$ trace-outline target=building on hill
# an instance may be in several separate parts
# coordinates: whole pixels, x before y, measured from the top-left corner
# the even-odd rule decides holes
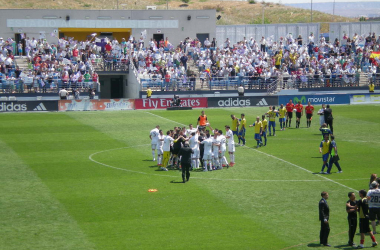
[[[91,39],[91,34],[96,33],[99,38],[106,37],[120,40],[124,37],[127,41],[131,35],[138,40],[141,36],[141,32],[146,32],[146,43],[152,38],[158,41],[169,37],[172,44],[177,45],[184,37],[198,37],[202,42],[207,37],[212,39],[215,35],[216,25],[216,10],[61,10],[39,9],[2,9],[0,12],[0,35],[6,39],[11,37],[17,43],[24,37],[44,38],[50,43],[56,43],[58,38],[73,38],[73,40],[83,41],[87,39]]]

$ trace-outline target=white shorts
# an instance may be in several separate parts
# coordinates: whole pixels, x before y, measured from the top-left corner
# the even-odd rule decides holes
[[[219,152],[219,158],[223,158],[221,157],[225,156],[225,152],[227,152],[225,150],[221,150],[221,152]]]
[[[235,145],[233,144],[228,144],[228,152],[235,152]]]
[[[157,148],[157,144],[153,144],[152,142],[151,146],[152,150],[155,150]]]
[[[157,150],[157,154],[159,155],[163,155],[163,148],[162,147],[158,147]]]
[[[212,153],[207,153],[205,152],[203,156],[203,160],[211,160],[213,156],[212,157]]]
[[[213,157],[216,158],[218,158],[219,154],[219,151],[214,151],[213,153]]]
[[[200,153],[199,149],[197,149],[193,150],[194,153],[190,156],[193,158],[200,158]]]

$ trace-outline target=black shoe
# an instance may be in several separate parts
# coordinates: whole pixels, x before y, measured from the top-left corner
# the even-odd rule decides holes
[[[186,181],[187,183],[189,180],[189,178],[187,178]]]
[[[183,183],[186,183],[186,181],[187,180],[183,179]]]

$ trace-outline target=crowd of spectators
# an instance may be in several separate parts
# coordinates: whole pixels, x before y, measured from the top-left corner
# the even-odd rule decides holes
[[[291,33],[275,42],[273,37],[262,38],[258,41],[252,38],[232,44],[228,38],[224,41],[210,40],[200,41],[196,38],[192,39],[188,37],[175,46],[167,38],[160,41],[151,40],[147,43],[142,35],[138,41],[133,37],[121,41],[97,38],[95,34],[85,41],[77,41],[72,39],[58,38],[56,44],[50,44],[43,38],[38,39],[26,37],[16,46],[12,38],[5,41],[0,37],[0,78],[3,91],[14,92],[37,92],[58,91],[63,87],[86,92],[90,89],[99,87],[97,70],[128,70],[129,62],[132,61],[137,75],[144,87],[156,87],[163,90],[193,90],[198,81],[202,88],[217,85],[224,87],[229,84],[236,88],[241,85],[247,88],[267,88],[271,83],[275,82],[284,88],[293,88],[319,86],[329,87],[354,86],[359,85],[359,76],[362,71],[368,73],[369,80],[379,84],[377,77],[379,73],[380,57],[371,55],[379,51],[380,39],[373,32],[366,36],[355,34],[351,37],[344,35],[342,40],[326,41],[324,37],[316,38],[312,32],[305,40],[301,35],[294,37]],[[28,60],[28,67],[22,70],[13,64],[14,52]]]
[[[278,80],[283,88],[293,88],[319,86],[328,87],[355,86],[359,85],[359,78],[362,71],[368,73],[369,80],[376,80],[375,75],[379,73],[380,57],[371,57],[372,52],[379,52],[380,37],[376,37],[375,33],[371,33],[367,36],[355,34],[349,38],[345,33],[342,40],[326,41],[324,37],[316,38],[312,32],[305,40],[301,35],[295,38],[292,34],[282,37],[278,41],[274,41],[273,37],[266,38],[262,37],[259,41],[245,38],[233,45],[228,38],[220,43],[214,38],[211,42],[207,39],[202,43],[197,38],[193,39],[187,38],[175,47],[167,40],[158,43],[152,39],[145,47],[141,46],[132,56],[134,65],[142,82],[147,79],[145,87],[150,86],[166,89],[192,89],[196,81],[200,81],[202,86],[210,86],[214,83],[234,83],[235,87],[242,85],[248,88],[267,88],[270,83]],[[197,70],[189,70],[189,63],[193,64]]]
[[[72,39],[58,38],[56,44],[50,44],[44,38],[36,39],[27,37],[16,46],[13,40],[9,39],[0,56],[1,72],[0,77],[1,89],[5,92],[13,93],[16,92],[24,93],[25,91],[38,93],[57,92],[62,88],[66,88],[74,93],[81,92],[92,92],[88,89],[99,91],[99,82],[97,70],[106,71],[128,71],[129,62],[127,50],[127,44],[124,38],[120,45],[117,40],[99,39],[94,36],[85,41],[77,41]],[[21,58],[27,59],[27,67],[23,68],[17,67],[13,61],[14,57],[14,52]]]

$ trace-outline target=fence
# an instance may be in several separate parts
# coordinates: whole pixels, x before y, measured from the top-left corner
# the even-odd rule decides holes
[[[367,36],[371,31],[371,36],[373,32],[378,36],[380,33],[380,22],[355,22],[353,23],[330,23],[329,26],[329,38],[332,43],[337,37],[339,41],[341,41],[345,33],[348,37],[352,38],[356,32],[359,35],[363,35]],[[377,39],[379,37],[376,37],[376,41]]]
[[[312,31],[316,42],[319,38],[320,30],[320,23],[311,23],[309,24],[278,24],[256,25],[222,25],[216,26],[216,38],[219,43],[223,43],[228,37],[232,44],[236,43],[243,40],[245,36],[248,41],[252,36],[256,41],[260,41],[263,36],[267,38],[273,35],[274,37],[274,41],[279,41],[280,36],[285,38],[291,32],[294,38],[297,38],[300,34],[304,40],[304,44]]]

